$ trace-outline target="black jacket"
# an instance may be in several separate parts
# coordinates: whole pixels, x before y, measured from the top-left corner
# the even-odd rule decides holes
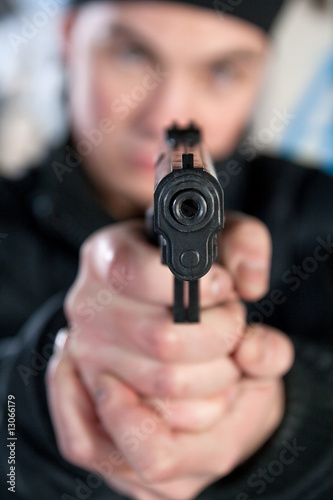
[[[285,379],[287,404],[283,423],[264,447],[253,457],[231,474],[204,491],[198,498],[207,499],[246,500],[259,497],[266,500],[329,499],[333,492],[333,398],[331,389],[333,381],[333,270],[333,180],[318,171],[302,168],[280,160],[262,157],[248,163],[235,158],[218,166],[220,181],[224,188],[226,210],[237,210],[257,216],[268,225],[273,237],[273,265],[270,291],[264,299],[249,307],[249,321],[262,321],[280,328],[289,334],[295,342],[297,353],[295,365]],[[72,151],[68,145],[51,154],[40,167],[29,171],[18,181],[0,181],[0,323],[2,340],[0,357],[1,383],[0,498],[12,498],[8,482],[8,395],[14,395],[16,403],[16,497],[20,500],[113,499],[122,498],[88,473],[67,463],[58,453],[45,399],[44,372],[52,347],[55,333],[66,323],[62,310],[63,299],[77,272],[79,247],[93,231],[114,222],[103,210],[79,166],[75,166]]]

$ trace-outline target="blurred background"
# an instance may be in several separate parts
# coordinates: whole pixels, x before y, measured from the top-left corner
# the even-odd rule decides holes
[[[253,127],[246,140],[254,145],[258,151],[291,159],[306,166],[324,169],[333,175],[333,0],[286,0],[285,7],[274,27],[271,63],[268,70],[266,89],[260,99],[253,120]],[[62,12],[68,0],[0,0],[0,172],[8,176],[16,176],[27,164],[37,162],[48,149],[61,143],[67,135],[67,123],[63,92],[65,76],[61,67],[61,46],[59,32]],[[273,116],[281,116],[285,126],[278,132],[272,125]]]

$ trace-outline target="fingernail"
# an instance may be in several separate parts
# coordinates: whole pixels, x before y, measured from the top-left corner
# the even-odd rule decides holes
[[[249,337],[247,342],[246,349],[246,355],[248,359],[252,362],[257,362],[255,363],[261,362],[264,358],[267,352],[267,339],[265,333],[260,331],[256,333],[254,338]]]
[[[265,291],[267,287],[268,283],[269,270],[265,264],[260,261],[245,261],[247,262],[240,263],[237,270],[239,278],[241,278],[245,283],[247,289],[254,293],[261,293]]]

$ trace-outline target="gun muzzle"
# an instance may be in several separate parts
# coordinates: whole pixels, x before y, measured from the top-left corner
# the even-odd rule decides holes
[[[168,131],[168,152],[161,156],[156,166],[156,182],[154,194],[154,229],[162,238],[163,261],[178,279],[188,281],[199,279],[207,273],[215,260],[217,253],[217,234],[223,226],[223,191],[217,179],[214,167],[207,153],[202,150],[199,131],[193,126],[183,131],[175,127]]]
[[[185,129],[179,129],[176,125],[167,131],[166,152],[162,154],[157,162],[156,168],[154,198],[154,207],[147,212],[147,227],[151,240],[156,242],[156,234],[162,249],[162,262],[167,265],[175,276],[174,315],[175,322],[199,322],[199,284],[198,280],[208,272],[217,256],[217,234],[223,227],[224,214],[223,209],[223,192],[219,182],[211,159],[202,147],[199,129],[193,125]],[[188,291],[187,306],[184,294],[184,290]]]

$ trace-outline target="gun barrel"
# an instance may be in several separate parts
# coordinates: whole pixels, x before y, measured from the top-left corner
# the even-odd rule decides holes
[[[160,158],[157,164],[154,197],[154,230],[162,237],[162,254],[163,262],[167,264],[177,279],[184,281],[195,281],[207,273],[216,258],[217,250],[216,235],[223,226],[223,191],[217,179],[213,164],[208,154],[202,147],[199,130],[193,126],[186,129],[180,129],[174,127],[168,131],[167,151]]]

